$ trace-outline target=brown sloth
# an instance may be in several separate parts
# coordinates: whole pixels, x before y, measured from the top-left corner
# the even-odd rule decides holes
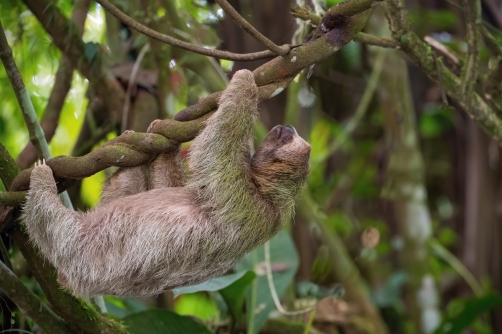
[[[236,73],[220,99],[218,109],[192,144],[188,160],[190,175],[185,183],[179,151],[161,154],[148,166],[121,169],[105,184],[100,204],[94,209],[84,213],[67,210],[59,200],[52,170],[45,164],[39,164],[32,170],[30,190],[23,210],[22,219],[32,242],[36,244],[42,253],[58,270],[60,284],[76,295],[152,296],[174,288],[196,284],[223,274],[230,269],[248,252],[261,245],[275,235],[294,214],[294,199],[307,179],[310,145],[300,137],[292,126],[276,126],[269,133],[254,155],[250,156],[249,145],[254,125],[257,120],[258,89],[251,71],[243,70]]]

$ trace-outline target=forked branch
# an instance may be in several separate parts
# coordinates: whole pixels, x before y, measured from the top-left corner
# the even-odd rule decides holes
[[[245,54],[238,54],[226,51],[205,48],[179,40],[170,36],[160,33],[141,24],[130,17],[121,11],[106,0],[95,0],[112,15],[131,28],[145,35],[170,45],[200,54],[217,58],[236,61],[249,61],[274,57],[276,53],[267,50],[267,51]]]

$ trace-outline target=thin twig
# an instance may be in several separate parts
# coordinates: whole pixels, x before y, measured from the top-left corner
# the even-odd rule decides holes
[[[370,45],[383,47],[385,48],[398,49],[400,48],[399,43],[391,39],[378,37],[379,36],[372,35],[367,33],[359,32],[354,37],[354,41],[365,44]]]
[[[443,106],[447,106],[448,104],[447,96],[444,88],[441,71],[438,58],[436,54],[435,53],[433,54],[437,72],[439,87],[441,95],[441,99],[443,104]]]
[[[0,288],[19,308],[26,316],[32,319],[47,333],[59,333],[64,334],[73,332],[60,318],[31,291],[27,288],[11,270],[2,262],[0,262]]]
[[[131,101],[132,86],[133,88],[135,83],[137,73],[143,59],[146,53],[149,49],[149,45],[148,43],[143,46],[133,66],[130,77],[128,81],[128,85],[127,87],[123,113],[121,131],[122,133],[126,131],[127,127],[129,112]]]
[[[441,258],[453,268],[467,283],[470,287],[474,293],[478,297],[482,296],[484,292],[482,287],[475,277],[463,263],[437,240],[437,239],[432,238],[428,241],[429,245],[438,255]]]
[[[447,47],[430,36],[425,36],[423,40],[439,51],[444,55],[450,59],[454,64],[459,65],[460,65],[460,62],[457,56],[452,53]]]
[[[254,53],[244,54],[238,54],[230,52],[213,49],[209,49],[191,44],[161,33],[147,27],[136,21],[121,11],[106,0],[97,0],[95,1],[104,7],[107,11],[129,27],[145,35],[165,43],[190,51],[200,54],[217,58],[235,61],[249,61],[274,57],[276,54],[268,50]]]
[[[222,8],[224,12],[232,18],[237,25],[253,37],[259,42],[263,45],[269,50],[278,55],[282,56],[287,54],[290,50],[290,45],[285,45],[279,46],[263,35],[258,31],[237,12],[226,0],[215,0],[218,5]]]
[[[313,307],[307,309],[296,311],[288,311],[283,308],[279,299],[273,280],[270,257],[270,243],[268,240],[264,245],[265,264],[267,279],[272,298],[277,309],[281,314],[289,316],[293,316],[302,314],[310,312],[317,308]]]
[[[309,334],[316,315],[316,310],[314,309],[310,315],[307,323],[305,327],[304,334]]]

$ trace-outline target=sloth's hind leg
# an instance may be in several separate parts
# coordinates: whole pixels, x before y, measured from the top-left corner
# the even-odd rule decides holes
[[[140,165],[142,166],[120,168],[109,178],[104,183],[100,201],[98,205],[99,206],[109,203],[118,198],[132,195],[143,192],[148,190],[147,169],[146,165]]]
[[[149,165],[149,173],[148,188],[151,189],[173,187],[182,187],[185,183],[185,174],[184,174],[181,156],[181,147],[179,146],[173,151],[159,154]],[[155,120],[146,132],[150,132],[153,124],[159,120]]]
[[[110,177],[104,182],[101,197],[98,207],[111,202],[118,198],[128,196],[147,191],[148,189],[148,168],[144,165],[133,167],[121,167]]]
[[[182,187],[185,183],[185,177],[182,164],[179,145],[176,150],[168,153],[161,153],[149,164],[149,189],[173,187]]]

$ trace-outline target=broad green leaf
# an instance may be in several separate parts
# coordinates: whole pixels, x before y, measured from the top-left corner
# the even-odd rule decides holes
[[[479,298],[474,298],[455,300],[455,307],[454,314],[444,320],[440,327],[436,330],[435,334],[456,334],[461,333],[471,325],[475,321],[477,317],[498,307],[502,307],[502,295],[489,295]]]
[[[185,334],[189,333],[208,334],[211,332],[204,326],[196,322],[188,316],[181,316],[175,313],[166,310],[158,309],[152,309],[150,310],[133,314],[123,319],[124,325],[126,325],[129,333],[136,334],[142,334],[146,333],[151,334]]]
[[[250,270],[254,269],[257,275],[256,279],[248,290],[246,296],[247,313],[248,329],[252,329],[247,334],[254,334],[259,332],[266,322],[269,314],[275,307],[267,280],[264,262],[265,261],[264,246],[262,246],[246,256],[241,263],[237,264],[237,270]],[[279,298],[283,296],[288,286],[292,282],[297,270],[299,263],[298,256],[295,247],[291,238],[285,231],[281,231],[275,237],[270,240],[270,259],[272,268],[273,280],[276,291]]]
[[[199,319],[213,323],[224,316],[224,314],[220,314],[221,310],[220,307],[212,294],[215,292],[198,292],[196,293],[185,294],[179,297],[175,301],[175,307],[174,309],[177,314],[184,315],[188,315],[193,316]]]
[[[227,319],[228,311],[229,309],[227,304],[220,292],[216,291],[209,291],[207,293],[213,302],[217,309],[219,314],[219,319]]]
[[[225,288],[242,278],[249,271],[245,270],[244,271],[240,271],[234,274],[223,276],[216,278],[211,279],[205,282],[192,286],[184,287],[172,290],[176,299],[178,295],[192,293],[203,291],[217,291]]]
[[[246,271],[242,277],[220,291],[220,293],[223,297],[227,304],[234,321],[238,321],[241,317],[242,313],[242,309],[246,293],[247,288],[256,277],[256,274],[252,271]]]
[[[86,59],[90,62],[92,62],[96,56],[99,51],[99,46],[97,43],[91,42],[89,42],[85,44],[84,49],[84,55]]]
[[[131,314],[147,310],[147,306],[144,303],[137,299],[129,298],[121,298],[110,296],[104,296],[105,303],[108,313],[112,316],[120,319],[125,317]]]

